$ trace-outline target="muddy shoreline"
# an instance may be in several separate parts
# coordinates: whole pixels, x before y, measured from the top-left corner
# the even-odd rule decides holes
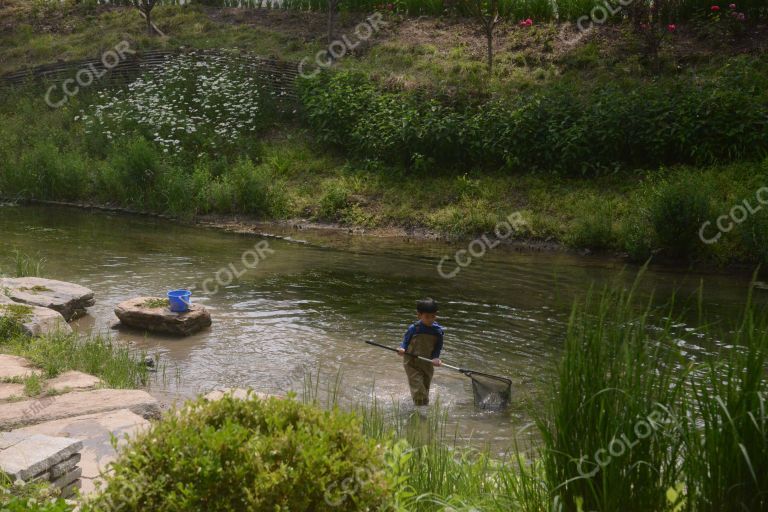
[[[236,234],[258,236],[327,247],[342,248],[351,240],[386,240],[404,242],[428,242],[457,247],[467,244],[478,237],[452,237],[421,227],[390,226],[386,227],[368,228],[330,223],[322,223],[304,219],[272,220],[255,219],[249,216],[212,214],[197,216],[187,219],[166,214],[111,205],[31,199],[18,200],[5,199],[6,204],[56,206],[157,218],[184,225],[219,230]],[[572,248],[554,240],[514,239],[498,240],[505,250],[524,253],[557,253],[589,258],[597,258],[630,265],[636,264],[625,253],[596,251],[586,248]],[[758,264],[744,263],[730,263],[726,265],[717,265],[711,262],[687,262],[665,257],[661,254],[655,254],[650,266],[676,272],[694,271],[707,274],[732,275],[752,275]]]

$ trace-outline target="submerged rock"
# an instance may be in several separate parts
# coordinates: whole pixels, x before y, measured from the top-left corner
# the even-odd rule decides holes
[[[10,278],[0,279],[0,290],[6,296],[15,302],[37,306],[51,309],[60,313],[67,322],[82,316],[86,313],[86,308],[94,305],[94,291],[79,285],[62,281],[33,277],[23,277],[21,278]]]
[[[139,297],[119,303],[114,311],[121,323],[126,326],[149,331],[184,336],[193,334],[211,325],[211,316],[207,309],[200,305],[192,304],[188,312],[182,313],[171,312],[167,305],[167,300],[153,297]]]
[[[68,333],[72,332],[71,328],[67,323],[64,317],[58,312],[54,310],[34,305],[18,303],[13,301],[4,295],[0,294],[0,319],[5,319],[17,324],[21,328],[22,332],[30,336],[39,336],[56,332],[61,332]]]

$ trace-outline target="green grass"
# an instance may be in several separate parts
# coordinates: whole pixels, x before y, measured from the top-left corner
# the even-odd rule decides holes
[[[151,298],[142,303],[140,307],[151,308],[160,308],[169,307],[170,303],[169,304],[169,299],[157,298]]]
[[[146,354],[133,350],[127,346],[119,344],[104,336],[94,335],[80,338],[77,334],[55,333],[36,338],[17,336],[0,342],[1,351],[26,358],[34,365],[42,369],[44,378],[52,378],[66,371],[75,370],[97,376],[109,387],[130,389],[144,386],[148,384],[152,376],[144,361]],[[34,391],[36,384],[32,383],[29,388]]]

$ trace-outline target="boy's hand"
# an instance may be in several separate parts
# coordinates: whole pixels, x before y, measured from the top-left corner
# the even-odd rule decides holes
[[[398,347],[397,350],[399,356],[403,356],[405,352],[405,349],[401,348],[403,347]]]
[[[436,358],[432,360],[432,364],[435,366],[441,366],[441,360],[438,358]]]

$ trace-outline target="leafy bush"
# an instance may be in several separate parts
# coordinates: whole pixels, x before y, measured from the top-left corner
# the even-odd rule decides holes
[[[589,88],[565,82],[522,95],[512,100],[493,100],[479,105],[443,104],[406,94],[380,91],[362,75],[350,72],[330,73],[301,82],[300,93],[308,121],[322,141],[342,146],[363,157],[412,165],[425,162],[456,166],[503,166],[515,170],[537,169],[582,174],[621,167],[648,167],[677,163],[705,163],[759,158],[768,152],[768,98],[765,93],[766,79],[760,65],[747,59],[737,59],[713,77],[693,83],[688,77],[651,83],[635,81],[605,84]]]
[[[658,246],[669,256],[677,258],[682,257],[688,258],[696,255],[700,256],[705,247],[703,243],[699,238],[699,231],[703,223],[710,217],[711,211],[709,196],[698,181],[693,176],[686,176],[672,181],[662,180],[656,187],[650,203],[649,215]]]
[[[0,503],[0,512],[70,512],[74,507],[62,499],[50,500],[39,500],[32,498],[27,498],[13,497],[7,501]]]
[[[177,413],[171,413],[131,443],[114,464],[114,474],[108,477],[105,491],[87,504],[85,510],[107,510],[119,503],[122,510],[155,511],[205,510],[209,512],[242,510],[271,511],[357,511],[386,509],[393,493],[393,486],[387,471],[384,448],[363,436],[358,420],[352,415],[335,410],[330,412],[289,399],[262,399],[252,396],[244,401],[226,396],[219,401],[207,402],[203,399],[188,403]]]

